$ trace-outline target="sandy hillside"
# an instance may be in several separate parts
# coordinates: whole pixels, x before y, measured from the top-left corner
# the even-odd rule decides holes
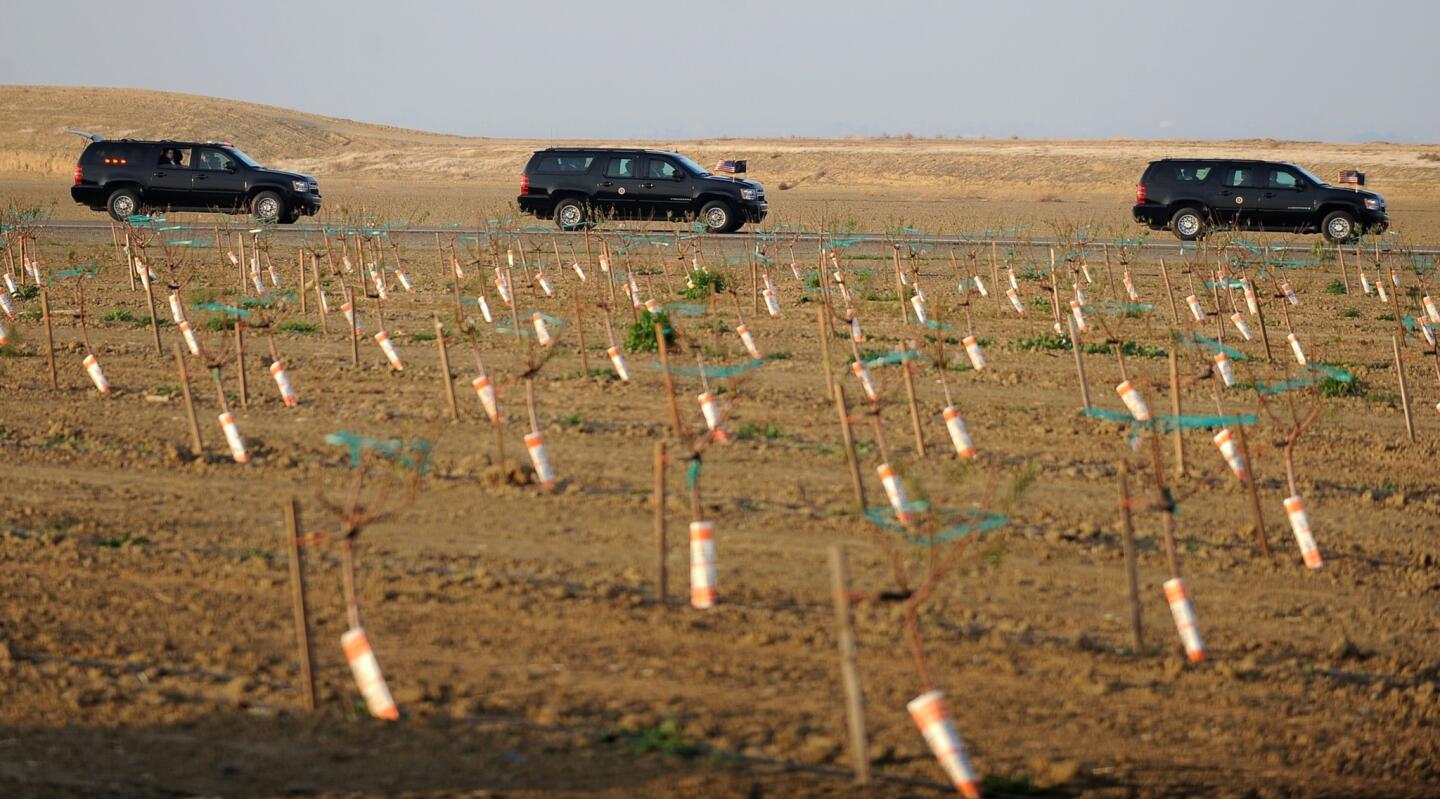
[[[99,132],[111,137],[163,137],[231,140],[264,161],[330,178],[364,178],[403,173],[413,181],[508,180],[519,172],[529,151],[556,142],[450,136],[313,115],[276,107],[199,96],[137,90],[66,87],[0,86],[0,177],[62,175],[72,168],[82,141],[65,133],[67,127]],[[681,149],[706,164],[722,157],[750,158],[752,172],[773,186],[800,182],[808,187],[921,187],[933,190],[986,190],[1123,192],[1132,187],[1146,160],[1167,155],[1253,156],[1296,161],[1328,178],[1341,168],[1364,168],[1373,184],[1402,195],[1432,193],[1440,174],[1440,145],[1348,144],[1254,140],[1220,142],[1108,140],[813,139],[793,138],[631,142],[642,145]]]

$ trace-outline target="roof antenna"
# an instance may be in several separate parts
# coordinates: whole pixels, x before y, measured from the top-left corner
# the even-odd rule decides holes
[[[88,140],[93,143],[103,141],[104,137],[98,134],[72,129],[68,129],[67,132],[71,134],[79,136]]]

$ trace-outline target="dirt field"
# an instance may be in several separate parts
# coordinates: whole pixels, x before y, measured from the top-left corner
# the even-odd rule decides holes
[[[251,461],[228,457],[213,379],[188,358],[205,454],[194,458],[171,350],[183,337],[167,323],[156,354],[146,304],[103,234],[39,230],[39,255],[52,280],[73,261],[99,265],[85,285],[90,344],[114,390],[102,396],[86,377],[74,277],[50,288],[58,388],[50,388],[40,300],[23,284],[0,356],[0,588],[0,797],[520,796],[913,797],[943,795],[945,778],[904,707],[925,688],[907,646],[900,602],[857,601],[854,610],[874,784],[853,787],[826,549],[843,545],[856,594],[897,590],[887,546],[908,554],[918,575],[927,556],[858,514],[819,349],[814,245],[771,251],[782,319],[756,312],[741,240],[703,242],[705,264],[730,282],[766,362],[740,377],[713,380],[734,441],[704,450],[701,512],[716,525],[719,606],[690,609],[684,458],[669,466],[669,603],[658,602],[651,496],[654,443],[674,439],[655,353],[628,352],[630,383],[611,376],[599,308],[611,298],[593,257],[584,283],[551,262],[549,235],[528,235],[557,290],[547,299],[518,276],[520,308],[557,318],[555,353],[535,380],[536,410],[560,483],[553,493],[499,479],[494,432],[470,386],[477,366],[455,323],[450,277],[427,238],[410,235],[401,251],[415,294],[390,281],[384,324],[406,365],[394,373],[375,344],[376,303],[362,299],[358,368],[340,316],[287,304],[275,313],[275,344],[301,399],[293,409],[280,402],[263,333],[247,331],[247,407],[230,364],[221,376]],[[945,330],[902,324],[888,248],[842,250],[870,358],[928,336],[914,375],[926,455],[919,455],[899,367],[875,365],[888,450],[910,493],[954,514],[988,503],[1007,523],[967,537],[961,562],[920,612],[929,661],[989,796],[1440,797],[1440,479],[1440,360],[1413,329],[1403,348],[1417,442],[1408,441],[1392,355],[1393,311],[1361,288],[1353,253],[1264,272],[1267,296],[1289,279],[1301,304],[1264,301],[1273,360],[1226,325],[1238,386],[1220,392],[1226,413],[1260,414],[1248,437],[1271,557],[1259,555],[1248,496],[1203,428],[1184,432],[1187,473],[1175,482],[1177,552],[1210,659],[1187,665],[1161,586],[1169,575],[1147,438],[1132,450],[1130,426],[1083,415],[1073,352],[1051,334],[1048,259],[1041,250],[1015,254],[1024,319],[1008,305],[987,248],[921,251],[913,266]],[[1358,166],[1391,204],[1402,316],[1414,316],[1435,264],[1397,249],[1440,242],[1440,164],[1425,146],[1275,142],[1053,142],[889,139],[656,142],[707,159],[745,156],[770,190],[774,224],[961,233],[1006,229],[1046,238],[1087,223],[1098,236],[1137,236],[1127,209],[1144,162],[1178,152],[1289,158],[1322,173]],[[109,90],[0,87],[0,208],[43,207],[57,220],[104,219],[68,201],[69,174],[81,142],[63,129],[232,139],[264,161],[320,175],[332,224],[362,210],[383,219],[467,224],[505,215],[531,142],[439,136],[205,98]],[[1124,366],[1156,414],[1170,412],[1167,348],[1176,348],[1184,414],[1217,412],[1209,350],[1174,344],[1173,331],[1217,337],[1216,311],[1246,310],[1240,291],[1211,293],[1203,273],[1168,262],[1175,317],[1154,255],[1131,258],[1144,312],[1105,314],[1124,298],[1119,262],[1089,248],[1088,319],[1129,342]],[[337,520],[315,496],[340,497],[351,474],[344,450],[324,442],[336,431],[433,443],[432,464],[414,504],[360,536],[358,590],[364,624],[404,718],[392,724],[367,715],[339,643],[347,626]],[[734,300],[722,296],[699,316],[677,315],[677,404],[687,426],[701,428],[696,352],[710,365],[744,364]],[[320,712],[306,713],[292,618],[283,507],[299,499],[305,533],[328,536],[306,549]],[[479,346],[504,408],[506,464],[525,475],[523,357],[516,338],[480,323]],[[190,250],[181,295],[207,348],[229,337],[197,302],[239,303],[254,293],[214,248]],[[1295,448],[1295,472],[1325,566],[1306,570],[1285,515],[1284,426],[1320,399],[1324,410]],[[1133,647],[1118,492],[1121,462],[1133,487],[1144,648]],[[642,251],[615,262],[638,273],[643,295],[679,304],[686,263]],[[1085,361],[1093,404],[1119,413],[1120,364],[1094,332]],[[1289,355],[1284,310],[1310,359],[1353,375],[1274,395],[1263,413],[1256,388],[1310,377]],[[885,506],[870,415],[852,409],[869,505]],[[968,369],[960,279],[975,272],[992,292],[968,307],[989,368]],[[958,461],[944,429],[942,374],[980,452],[975,462]],[[843,323],[830,339],[832,368],[853,405],[862,397]],[[448,418],[432,318],[446,322],[460,421]],[[501,310],[488,256],[468,268],[462,291]],[[271,243],[283,290],[297,288],[295,236]],[[175,216],[188,235],[208,239],[215,218]],[[615,331],[623,347],[632,311],[617,291]],[[1182,298],[1194,291],[1209,317],[1197,327]],[[578,239],[563,238],[564,262],[585,259]],[[337,276],[322,276],[332,310],[341,305]],[[1160,439],[1167,477],[1175,468],[1172,436]],[[1311,247],[1316,237],[1251,239]],[[1233,248],[1253,277],[1260,256]],[[1062,308],[1074,292],[1061,272]]]
[[[819,298],[782,263],[773,273],[785,317],[754,314],[738,247],[707,242],[706,257],[736,285],[766,364],[722,385],[735,441],[704,452],[703,513],[717,524],[720,606],[705,612],[686,608],[684,465],[670,467],[670,604],[655,601],[651,492],[652,445],[671,434],[654,354],[630,353],[630,384],[609,377],[597,308],[608,292],[551,267],[557,298],[521,288],[519,305],[568,321],[536,385],[538,414],[561,483],[554,493],[487,480],[496,455],[492,431],[468,385],[476,367],[463,340],[450,345],[462,421],[448,421],[430,315],[453,318],[448,281],[425,240],[403,250],[416,295],[392,283],[385,324],[407,366],[395,374],[367,336],[356,369],[337,313],[328,335],[302,331],[275,335],[302,404],[286,409],[268,375],[263,336],[249,332],[249,408],[239,408],[233,370],[223,376],[252,460],[242,467],[227,457],[211,380],[190,361],[206,456],[192,458],[166,326],[163,358],[154,352],[144,291],[133,291],[108,245],[41,232],[41,258],[58,272],[70,251],[102,260],[86,291],[93,348],[115,390],[102,397],[85,377],[72,278],[51,290],[60,390],[49,389],[38,298],[21,301],[0,366],[0,442],[7,491],[0,524],[4,746],[0,748],[0,785],[5,796],[926,796],[944,779],[904,707],[923,687],[906,647],[897,604],[862,602],[855,609],[872,762],[883,774],[920,780],[851,787],[825,548],[844,545],[857,593],[896,588],[880,541],[900,541],[855,514],[834,407],[826,400],[814,319]],[[1007,525],[972,538],[962,564],[922,611],[932,670],[992,795],[1177,796],[1440,796],[1437,481],[1440,384],[1416,334],[1405,349],[1419,443],[1407,443],[1382,302],[1362,294],[1350,259],[1351,295],[1327,294],[1338,263],[1286,271],[1302,302],[1289,313],[1311,359],[1353,372],[1296,450],[1298,480],[1326,565],[1307,571],[1284,517],[1283,431],[1267,417],[1250,434],[1272,557],[1257,555],[1248,501],[1203,429],[1184,434],[1189,474],[1177,483],[1179,554],[1211,660],[1187,666],[1159,585],[1167,576],[1158,513],[1136,511],[1145,650],[1132,650],[1117,501],[1117,465],[1128,461],[1135,490],[1150,498],[1148,446],[1132,452],[1123,426],[1082,416],[1071,352],[1022,345],[1049,332],[1048,275],[1017,268],[1029,316],[1019,320],[997,292],[972,307],[990,368],[967,369],[956,270],[939,254],[916,262],[931,305],[949,325],[946,378],[981,453],[977,467],[957,462],[939,415],[944,402],[933,344],[915,376],[928,455],[918,456],[897,367],[875,367],[889,448],[911,491],[947,509],[975,507],[993,473],[1003,501],[1013,480],[1033,469],[1034,486],[1007,509]],[[318,480],[337,496],[349,473],[343,451],[323,439],[338,430],[434,442],[433,468],[415,505],[361,535],[359,595],[369,634],[405,719],[393,725],[366,717],[337,642],[346,625],[335,541],[308,550],[321,713],[304,714],[290,609],[282,504],[298,496],[307,533],[334,533],[338,522],[314,500]],[[1168,410],[1165,348],[1172,325],[1157,262],[1133,265],[1145,318],[1099,317],[1140,346],[1125,363],[1153,409]],[[900,324],[889,262],[880,251],[846,253],[869,357],[923,331]],[[724,298],[702,317],[682,317],[678,365],[743,363],[733,304]],[[516,340],[481,325],[484,358],[510,416],[504,440],[511,465],[524,458],[525,415]],[[1294,377],[1277,299],[1265,303],[1275,361],[1227,330],[1242,385]],[[204,249],[181,294],[237,304],[235,273]],[[1185,412],[1214,412],[1208,351],[1179,348]],[[1086,360],[1096,406],[1119,411],[1117,361],[1097,353]],[[680,267],[641,256],[630,262],[660,302],[676,302]],[[884,505],[869,421],[855,414],[870,505]],[[1099,258],[1091,252],[1090,307],[1117,300]],[[852,401],[859,397],[843,336],[832,338],[834,366]],[[697,377],[676,377],[685,423],[699,426]],[[591,375],[581,371],[572,292],[581,291]],[[1280,417],[1309,407],[1314,389],[1276,395]],[[1256,412],[1254,390],[1225,391],[1227,412]],[[273,245],[285,287],[295,287],[293,249]],[[319,324],[312,300],[308,316],[289,306],[275,320]],[[1171,270],[1180,315],[1191,278]],[[463,288],[473,297],[490,272],[472,267]],[[1198,332],[1215,336],[1213,296],[1200,290],[1211,317]],[[363,302],[361,325],[375,331],[374,302]],[[631,311],[616,307],[622,338]],[[217,314],[189,310],[198,327]]]

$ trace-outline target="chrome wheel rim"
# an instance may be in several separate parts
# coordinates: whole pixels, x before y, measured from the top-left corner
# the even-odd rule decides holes
[[[266,198],[256,205],[257,216],[264,218],[273,218],[278,216],[278,202],[272,199]]]
[[[129,216],[133,214],[135,205],[133,198],[123,195],[116,198],[112,202],[112,209],[120,216]]]
[[[1348,237],[1351,229],[1351,225],[1347,220],[1338,218],[1330,221],[1329,230],[1332,238],[1339,239],[1343,239]]]
[[[715,229],[720,229],[724,227],[728,221],[728,214],[724,209],[718,208],[713,208],[706,212],[705,221],[708,228]]]
[[[1200,226],[1198,217],[1193,215],[1188,214],[1180,217],[1177,221],[1177,229],[1184,235],[1190,236],[1195,235],[1198,231]]]
[[[562,225],[570,227],[579,225],[582,220],[581,209],[576,205],[570,204],[562,207],[560,217]]]

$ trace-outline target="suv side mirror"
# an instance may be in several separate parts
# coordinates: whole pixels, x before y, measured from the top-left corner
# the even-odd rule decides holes
[[[1297,191],[1302,191],[1306,189],[1308,184],[1303,180],[1297,180],[1294,189]]]
[[[677,170],[673,175],[673,179],[677,182],[683,181],[686,177],[686,173],[682,171]]]
[[[225,166],[224,171],[230,174],[234,174],[237,172],[237,168],[235,164],[232,163]]]

